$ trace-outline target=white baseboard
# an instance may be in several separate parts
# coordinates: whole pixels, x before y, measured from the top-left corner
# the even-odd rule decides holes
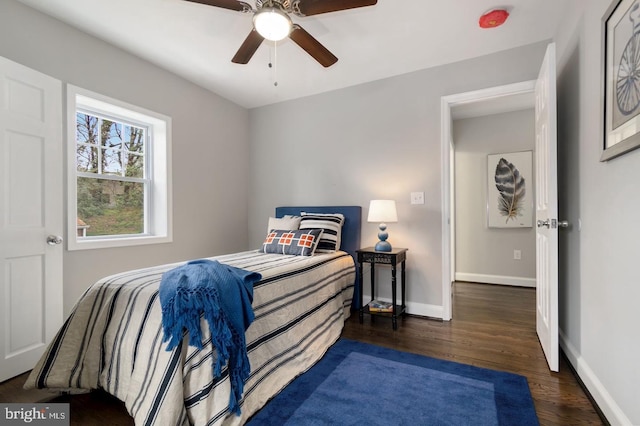
[[[442,319],[443,317],[443,309],[441,305],[433,305],[427,304],[417,303],[406,301],[406,312],[411,315],[424,316],[426,317]],[[369,299],[370,301],[370,295],[366,293],[363,293],[364,303],[366,304]],[[376,298],[379,300],[386,302],[391,302],[391,299],[383,298]]]
[[[561,329],[559,335],[559,339],[560,345],[571,364],[606,418],[611,425],[632,426],[632,422],[628,419],[593,371],[575,347],[567,339]]]
[[[529,287],[536,288],[536,278],[528,278],[507,276],[493,275],[458,272],[455,272],[455,281],[462,281],[495,284],[508,285],[514,286]]]
[[[407,302],[407,313],[414,315],[422,316],[441,319],[443,318],[443,307],[440,305],[434,305],[418,303]]]
[[[406,299],[406,311],[408,314],[433,318],[442,319],[443,317],[443,309],[442,305],[434,305],[412,302]],[[365,305],[371,298],[369,293],[370,288],[368,284],[364,284],[363,298]],[[370,268],[365,268],[363,275],[363,283],[370,283]],[[392,298],[385,298],[377,297],[380,301],[390,302]],[[398,298],[400,297],[400,293],[398,290]]]

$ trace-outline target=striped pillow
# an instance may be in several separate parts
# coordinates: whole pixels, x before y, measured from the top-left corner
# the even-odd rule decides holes
[[[316,249],[316,253],[331,253],[340,250],[341,240],[341,232],[344,221],[344,215],[339,213],[329,214],[301,212],[302,218],[300,224],[299,229],[323,229],[319,244]]]

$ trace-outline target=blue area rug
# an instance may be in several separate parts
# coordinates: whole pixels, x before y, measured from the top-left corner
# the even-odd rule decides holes
[[[349,340],[340,339],[321,360],[307,372],[296,379],[272,400],[247,423],[251,426],[268,425],[455,425],[539,425],[526,377],[402,352]]]

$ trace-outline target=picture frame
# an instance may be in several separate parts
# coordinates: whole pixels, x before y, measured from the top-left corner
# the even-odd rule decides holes
[[[534,196],[534,184],[532,176],[533,160],[532,151],[524,151],[520,152],[492,154],[487,155],[487,223],[489,228],[525,228],[533,226],[534,206],[533,202]]]
[[[603,122],[603,148],[600,161],[607,161],[640,147],[640,78],[635,75],[640,69],[640,57],[634,53],[637,45],[640,41],[640,0],[613,0],[602,19],[602,60],[604,65],[602,82],[603,90],[602,116]]]

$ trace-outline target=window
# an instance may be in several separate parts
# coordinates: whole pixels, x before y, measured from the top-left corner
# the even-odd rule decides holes
[[[68,246],[70,250],[134,245],[167,242],[171,241],[170,162],[170,118],[159,114],[69,85],[67,91],[68,161],[68,190],[69,194],[68,217]]]

